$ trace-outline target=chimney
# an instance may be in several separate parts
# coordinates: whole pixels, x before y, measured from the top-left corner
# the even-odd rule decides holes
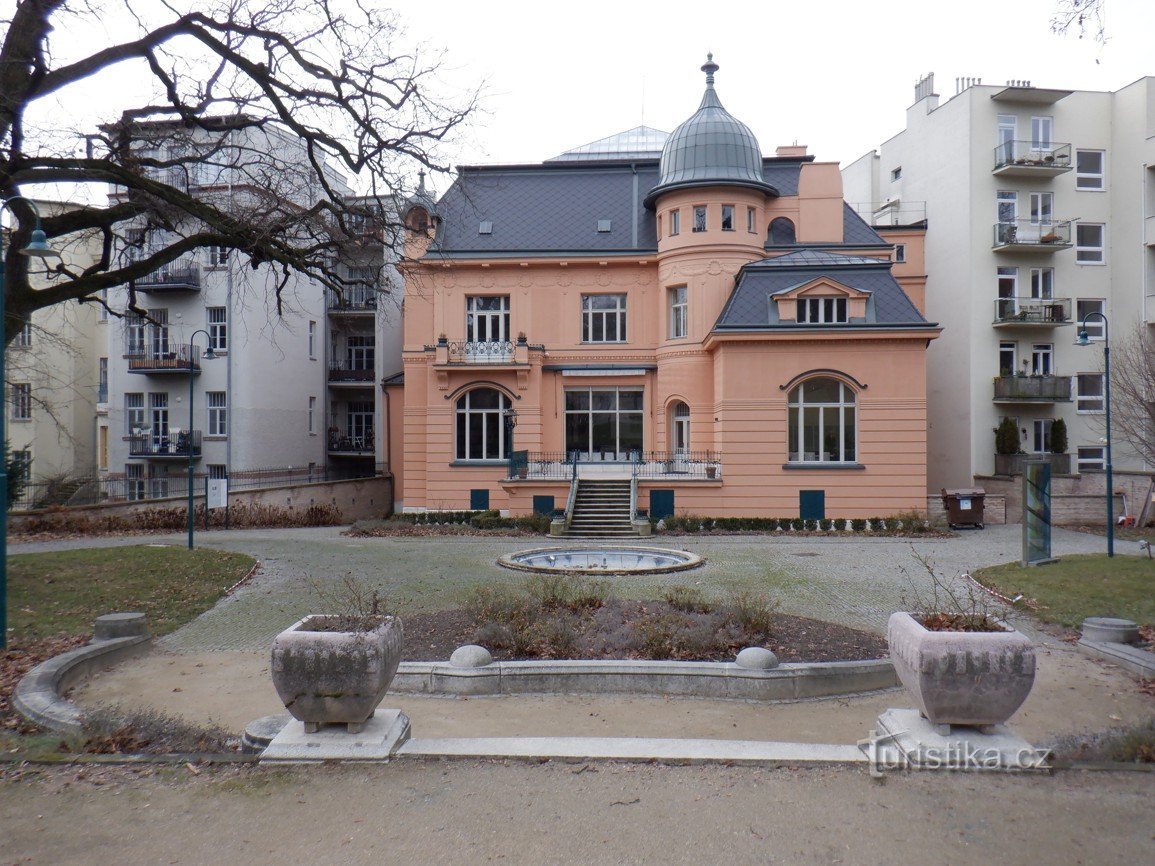
[[[802,157],[807,155],[807,145],[781,145],[776,148],[776,156],[781,157]]]

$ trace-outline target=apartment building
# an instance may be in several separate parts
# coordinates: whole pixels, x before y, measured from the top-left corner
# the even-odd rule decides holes
[[[1040,88],[1021,80],[994,87],[973,79],[957,79],[955,95],[942,102],[931,75],[919,82],[902,131],[842,170],[846,196],[884,235],[914,218],[926,217],[926,314],[944,329],[927,353],[929,489],[970,485],[975,475],[1019,472],[1022,457],[995,454],[994,430],[1005,417],[1015,420],[1024,453],[1049,456],[1055,472],[1102,469],[1105,459],[1103,348],[1106,329],[1095,312],[1108,317],[1112,344],[1146,332],[1155,310],[1155,78],[1143,78],[1113,93]],[[1115,437],[1113,459],[1117,467],[1147,469],[1123,439]],[[1053,453],[1052,428],[1062,418],[1068,435],[1067,453]],[[1079,324],[1089,315],[1090,347],[1075,345]]]
[[[398,494],[406,511],[496,507],[517,514],[552,511],[572,500],[579,480],[605,479],[628,486],[628,510],[725,516],[866,517],[926,507],[924,358],[939,330],[919,310],[922,288],[921,230],[906,230],[909,256],[892,262],[892,247],[845,204],[838,167],[790,145],[765,158],[754,133],[725,109],[713,84],[718,65],[705,63],[706,88],[697,110],[670,135],[643,127],[579,147],[540,164],[465,167],[439,202],[409,202],[403,378],[385,382],[391,398]]]

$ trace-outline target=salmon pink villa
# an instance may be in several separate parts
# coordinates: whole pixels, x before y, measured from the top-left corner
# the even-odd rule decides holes
[[[387,381],[390,444],[400,506],[408,511],[495,508],[517,515],[564,510],[574,520],[585,490],[604,528],[624,532],[637,514],[856,518],[926,510],[926,351],[940,329],[923,317],[922,226],[888,230],[885,240],[843,201],[840,170],[791,145],[765,158],[752,131],[726,111],[715,91],[713,59],[705,63],[706,89],[697,111],[670,135],[644,127],[586,145],[539,164],[465,167],[439,202],[420,192],[408,202],[403,375]]]

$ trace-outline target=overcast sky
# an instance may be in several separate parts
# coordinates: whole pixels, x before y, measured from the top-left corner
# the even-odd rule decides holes
[[[934,71],[937,91],[944,100],[955,93],[955,77],[973,76],[989,84],[1024,78],[1041,87],[1113,90],[1155,70],[1151,49],[1155,28],[1154,0],[1107,0],[1108,43],[1054,35],[1049,26],[1055,0],[877,0],[859,0],[659,2],[433,2],[401,0],[393,5],[403,14],[411,37],[447,49],[447,79],[457,83],[487,80],[486,113],[456,156],[457,163],[541,161],[569,148],[643,123],[669,132],[696,109],[705,81],[700,68],[709,49],[720,66],[716,86],[726,108],[755,132],[766,155],[781,144],[804,143],[820,159],[849,163],[900,130],[917,78]]]

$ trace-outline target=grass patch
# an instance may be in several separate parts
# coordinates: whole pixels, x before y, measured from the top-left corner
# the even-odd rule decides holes
[[[111,548],[14,555],[8,559],[10,641],[17,644],[55,634],[89,632],[96,616],[115,611],[143,612],[147,617],[150,630],[155,636],[169,633],[211,607],[230,587],[246,575],[256,560],[244,554],[205,549],[188,550],[182,547],[131,546]]]
[[[976,579],[1010,597],[1020,593],[1035,604],[1030,608],[1041,620],[1076,630],[1088,616],[1117,616],[1143,624],[1155,624],[1155,562],[1143,557],[1117,555],[1112,558],[1100,554],[1064,556],[1060,562],[1028,568],[1015,563],[986,568],[974,573]]]

